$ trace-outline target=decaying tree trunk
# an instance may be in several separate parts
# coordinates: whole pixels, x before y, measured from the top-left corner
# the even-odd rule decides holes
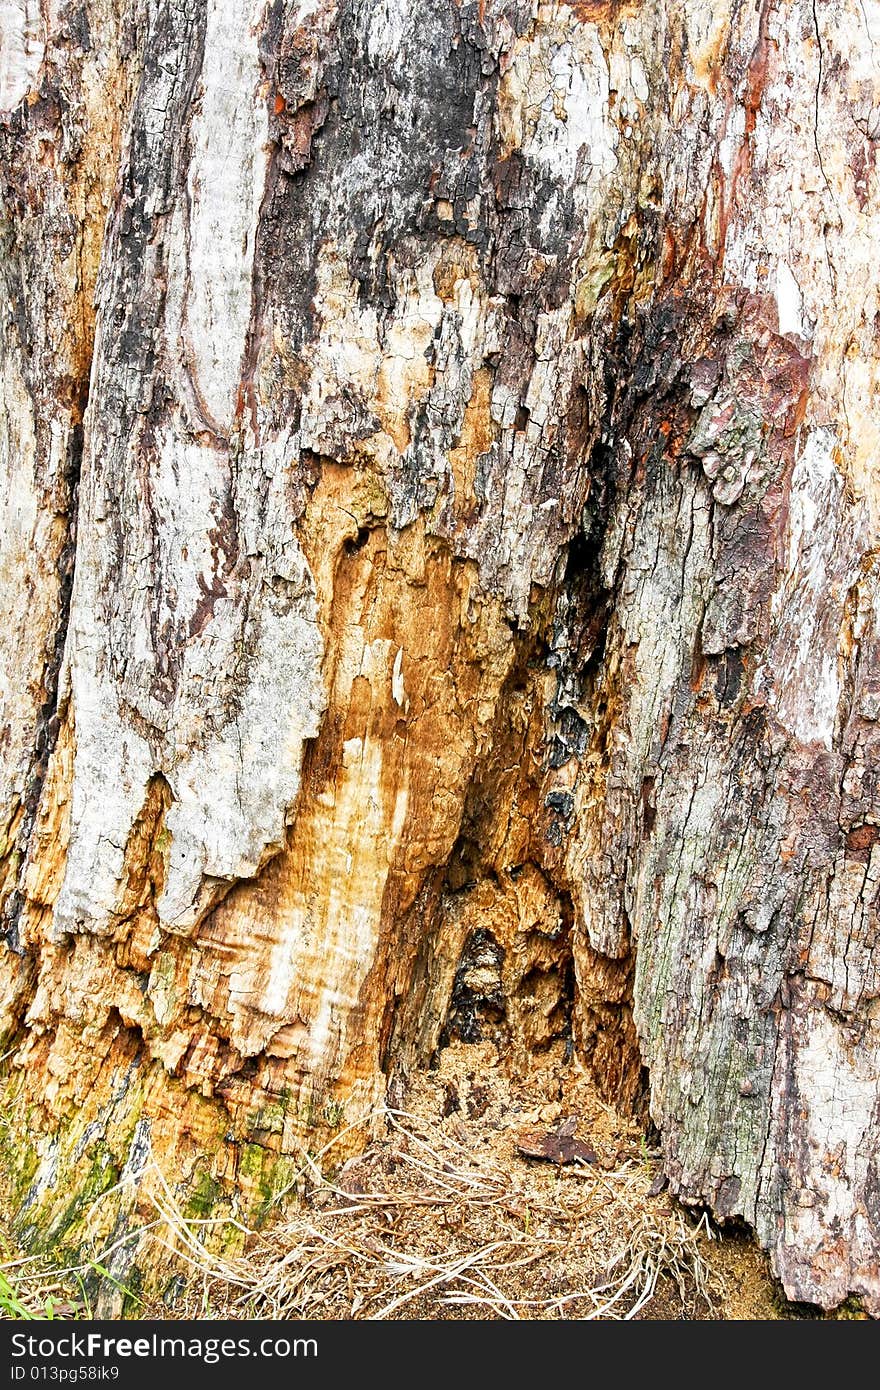
[[[1,0],[0,153],[3,177],[0,462],[0,891],[7,929],[1,976],[5,1103],[15,1118],[4,1158],[13,1219],[35,1249],[135,1230],[158,1163],[188,1213],[254,1217],[313,1148],[361,1117],[448,1040],[490,1027],[518,1066],[548,1047],[575,1051],[616,1103],[637,1106],[646,1081],[673,1191],[754,1226],[790,1296],[832,1306],[853,1292],[880,1314],[880,868],[878,536],[880,5],[877,0],[571,0]],[[128,1286],[142,1276],[134,1239],[113,1256]]]

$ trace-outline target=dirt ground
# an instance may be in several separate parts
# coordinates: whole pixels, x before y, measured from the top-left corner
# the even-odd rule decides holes
[[[664,1191],[657,1153],[649,1147],[642,1128],[605,1105],[578,1064],[550,1054],[519,1077],[498,1062],[495,1047],[488,1044],[452,1045],[441,1052],[437,1069],[411,1078],[376,1138],[361,1156],[336,1167],[331,1148],[304,1163],[308,1195],[294,1215],[267,1221],[235,1259],[211,1253],[204,1230],[184,1221],[167,1186],[155,1239],[180,1250],[184,1273],[173,1299],[127,1306],[126,1316],[167,1318],[486,1319],[778,1320],[866,1316],[852,1306],[830,1314],[788,1302],[748,1232],[716,1229],[705,1214],[687,1212]],[[87,1317],[95,1311],[76,1275],[10,1259],[5,1273],[16,1298],[0,1298],[6,1316],[39,1316],[49,1297],[54,1316]]]
[[[561,1216],[572,1185],[582,1186],[588,1172],[603,1192],[602,1218],[597,1227],[573,1216],[571,1237],[556,1260],[523,1270],[521,1291],[526,1294],[544,1286],[545,1278],[567,1290],[598,1284],[617,1253],[643,1238],[648,1268],[653,1247],[658,1256],[656,1282],[643,1308],[633,1309],[642,1286],[638,1285],[623,1296],[622,1305],[605,1315],[646,1320],[780,1320],[834,1316],[817,1309],[790,1303],[770,1272],[768,1260],[747,1230],[719,1228],[699,1213],[690,1213],[659,1188],[659,1153],[647,1146],[643,1126],[625,1119],[600,1100],[590,1079],[577,1067],[549,1057],[544,1068],[531,1065],[527,1076],[516,1079],[497,1063],[493,1046],[454,1046],[441,1053],[439,1069],[415,1077],[406,1097],[407,1111],[428,1127],[434,1126],[505,1173],[525,1204],[543,1210],[556,1194]],[[576,1116],[575,1135],[595,1156],[569,1165],[528,1157],[521,1152],[522,1138],[551,1134]],[[383,1145],[377,1145],[348,1168],[368,1172],[382,1161]],[[583,1316],[587,1309],[559,1307],[543,1316]],[[451,1316],[452,1306],[423,1310],[419,1316]],[[481,1232],[471,1229],[471,1240],[492,1234],[490,1220]],[[661,1245],[671,1229],[678,1236],[664,1252]]]

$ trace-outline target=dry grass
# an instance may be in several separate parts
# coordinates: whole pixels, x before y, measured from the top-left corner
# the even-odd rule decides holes
[[[383,1111],[384,1136],[336,1172],[332,1145],[302,1163],[307,1193],[292,1215],[269,1222],[260,1232],[243,1231],[241,1256],[217,1254],[217,1222],[185,1219],[168,1178],[154,1166],[153,1217],[141,1230],[141,1260],[152,1242],[173,1252],[186,1277],[176,1304],[140,1304],[139,1316],[244,1318],[381,1319],[407,1318],[624,1319],[646,1316],[659,1286],[680,1310],[671,1316],[715,1317],[724,1290],[706,1255],[713,1235],[706,1221],[697,1226],[665,1196],[650,1196],[654,1167],[638,1130],[601,1103],[584,1078],[567,1068],[548,1068],[518,1085],[494,1063],[494,1053],[469,1048],[445,1057],[441,1071],[420,1077],[410,1091],[407,1111]],[[113,1245],[76,1269],[52,1270],[36,1259],[8,1261],[4,1269],[19,1312],[6,1300],[6,1316],[90,1316],[86,1285],[113,1264]],[[595,1150],[597,1162],[557,1166],[520,1157],[515,1141],[524,1124],[552,1129],[563,1117],[577,1118],[580,1134]]]
[[[151,1239],[174,1248],[189,1272],[185,1300],[176,1315],[284,1318],[356,1319],[477,1317],[618,1319],[635,1317],[652,1298],[662,1274],[674,1280],[683,1301],[697,1295],[711,1308],[710,1277],[698,1231],[666,1202],[647,1201],[644,1168],[629,1161],[611,1173],[572,1165],[543,1182],[503,1168],[444,1135],[428,1132],[411,1114],[388,1114],[389,1138],[330,1181],[313,1167],[314,1185],[300,1213],[249,1237],[247,1253],[232,1260],[210,1252],[204,1239],[214,1223],[185,1220],[167,1182],[160,1176]],[[112,1259],[112,1248],[88,1266],[54,1272],[32,1259],[6,1266],[20,1303],[39,1317],[48,1304],[56,1316],[71,1316],[79,1304],[70,1298],[71,1285]]]
[[[343,1170],[335,1183],[313,1169],[314,1186],[302,1212],[251,1240],[246,1256],[230,1261],[208,1257],[194,1230],[166,1200],[161,1215],[192,1269],[188,1315],[197,1317],[201,1307],[222,1308],[226,1317],[354,1319],[478,1317],[482,1318],[632,1318],[651,1300],[661,1274],[675,1279],[683,1298],[696,1294],[710,1306],[709,1279],[698,1233],[666,1203],[645,1205],[645,1171],[630,1162],[611,1173],[573,1166],[540,1183],[501,1167],[493,1158],[471,1153],[455,1139],[426,1127],[410,1114],[388,1112],[389,1138]]]

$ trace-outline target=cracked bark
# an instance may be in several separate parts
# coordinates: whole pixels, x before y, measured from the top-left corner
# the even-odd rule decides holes
[[[7,1163],[10,1214],[35,1247],[130,1231],[112,1270],[129,1287],[145,1274],[136,1232],[157,1159],[192,1212],[258,1216],[311,1148],[366,1112],[450,1037],[493,1036],[518,1067],[546,1048],[581,1057],[612,1100],[651,1107],[674,1192],[755,1226],[791,1296],[832,1306],[852,1291],[880,1310],[877,891],[880,875],[877,423],[878,87],[875,8],[854,3],[531,4],[529,0],[256,0],[242,7],[121,0],[45,5],[9,0],[1,13],[2,262],[0,888],[7,929],[2,972],[4,1087],[23,1124]]]

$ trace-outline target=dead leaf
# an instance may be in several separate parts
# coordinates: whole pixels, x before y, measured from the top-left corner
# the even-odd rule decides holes
[[[544,1130],[521,1130],[515,1137],[516,1148],[523,1156],[562,1165],[580,1162],[594,1164],[598,1161],[595,1151],[576,1137],[574,1132],[577,1126],[577,1117],[570,1117],[559,1124],[554,1131]]]

